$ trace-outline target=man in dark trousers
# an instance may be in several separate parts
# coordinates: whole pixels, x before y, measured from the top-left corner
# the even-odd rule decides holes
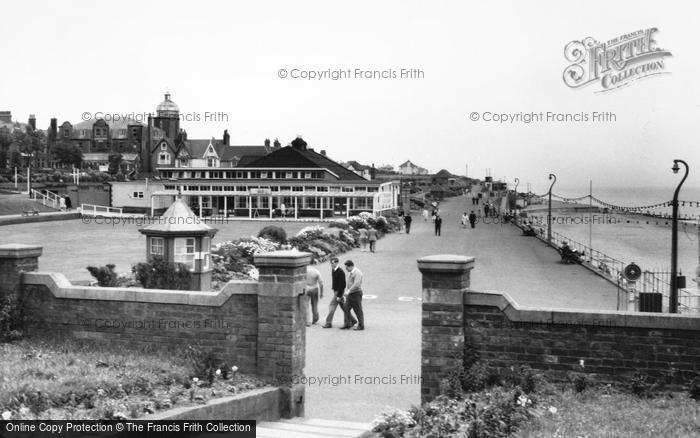
[[[345,274],[339,265],[339,259],[336,257],[332,257],[330,261],[332,269],[332,288],[334,295],[331,299],[329,306],[329,312],[325,324],[322,328],[331,328],[334,314],[339,305],[344,315],[344,327],[354,325],[357,321],[353,318],[352,322],[349,318],[349,315],[346,311],[346,306],[344,302],[344,294],[346,286],[346,278]]]
[[[353,330],[364,330],[364,318],[362,304],[362,299],[363,293],[362,289],[363,273],[358,269],[350,259],[345,262],[346,269],[349,273],[348,277],[347,298],[345,312],[348,319],[354,320],[350,312],[354,310],[357,321],[358,326]],[[353,320],[350,325],[346,325],[341,329],[350,329],[355,323]]]
[[[435,225],[435,236],[441,236],[441,232],[442,218],[438,215],[436,215],[434,223]]]
[[[412,221],[412,216],[411,218],[410,214],[406,214],[404,218],[406,234],[409,234],[410,232],[411,225]]]
[[[475,224],[477,219],[477,217],[473,210],[472,210],[468,217],[472,229],[475,228]]]

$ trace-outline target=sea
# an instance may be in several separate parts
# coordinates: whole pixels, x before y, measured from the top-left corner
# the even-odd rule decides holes
[[[561,234],[573,241],[586,245],[592,244],[592,248],[626,264],[634,262],[644,270],[656,272],[670,272],[671,256],[671,208],[669,204],[673,197],[673,189],[653,187],[605,187],[597,188],[593,186],[593,197],[609,205],[630,208],[645,207],[663,204],[650,209],[643,209],[631,212],[610,208],[605,212],[594,213],[592,222],[588,212],[567,210],[553,213],[553,221],[552,230]],[[685,219],[679,222],[678,239],[678,267],[681,273],[687,276],[687,286],[694,289],[698,285],[692,280],[700,266],[700,187],[682,188],[679,194],[679,217]],[[588,186],[579,191],[569,190],[554,191],[555,194],[567,198],[576,198],[588,195]],[[576,202],[582,206],[588,205],[588,198]],[[657,217],[644,215],[648,211]]]

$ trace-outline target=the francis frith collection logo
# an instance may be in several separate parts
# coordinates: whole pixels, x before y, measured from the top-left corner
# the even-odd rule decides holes
[[[591,37],[580,40],[575,40],[567,44],[564,51],[566,60],[572,63],[564,70],[563,77],[564,83],[571,88],[578,88],[593,84],[599,84],[601,89],[596,92],[605,92],[620,88],[642,78],[666,73],[665,57],[672,56],[671,52],[659,47],[655,39],[658,28],[650,28],[622,35],[605,42],[600,42]]]

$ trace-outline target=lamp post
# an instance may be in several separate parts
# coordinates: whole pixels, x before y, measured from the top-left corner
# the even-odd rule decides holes
[[[680,169],[678,163],[684,164],[685,170],[685,174],[675,190],[672,205],[672,232],[671,277],[669,311],[671,313],[678,313],[678,284],[677,265],[678,241],[677,237],[678,223],[678,197],[680,189],[687,177],[689,172],[688,164],[684,161],[679,159],[675,159],[672,170],[676,175]]]
[[[517,205],[518,195],[517,188],[519,184],[519,178],[516,177],[514,180],[515,182],[515,189],[514,187],[515,197],[514,206],[513,210],[517,210]]]
[[[556,175],[549,173],[549,179],[553,181],[549,188],[548,197],[548,205],[547,228],[547,239],[550,244],[552,239],[551,222],[551,204],[552,188],[556,181]]]

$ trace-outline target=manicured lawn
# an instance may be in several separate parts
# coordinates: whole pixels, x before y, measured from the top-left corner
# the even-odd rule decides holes
[[[35,244],[43,246],[43,253],[39,260],[39,271],[63,273],[68,279],[85,281],[94,280],[85,267],[90,266],[103,266],[110,263],[116,264],[116,271],[121,274],[131,273],[131,265],[145,261],[146,242],[145,237],[137,231],[144,226],[135,224],[108,224],[84,223],[80,220],[62,221],[0,226],[0,243],[14,243]],[[305,227],[320,224],[307,222],[234,221],[223,224],[211,224],[212,227],[220,229],[214,239],[214,243],[257,234],[260,229],[271,224],[280,226],[286,230],[288,236],[292,236]]]
[[[205,362],[201,353],[184,348],[179,351],[155,350],[151,348],[130,348],[89,341],[54,339],[27,339],[0,346],[0,414],[15,419],[102,419],[135,418],[160,410],[176,406],[194,405],[215,397],[227,396],[265,385],[260,380],[237,373],[216,379],[210,387],[198,364]],[[225,364],[226,371],[236,364]]]
[[[519,438],[562,437],[694,437],[700,436],[700,402],[692,400],[687,393],[677,393],[655,396],[651,398],[641,398],[632,394],[604,388],[599,388],[578,394],[570,390],[551,394],[539,402],[541,406],[556,408],[556,414],[546,410],[544,415],[529,422],[515,435]]]

